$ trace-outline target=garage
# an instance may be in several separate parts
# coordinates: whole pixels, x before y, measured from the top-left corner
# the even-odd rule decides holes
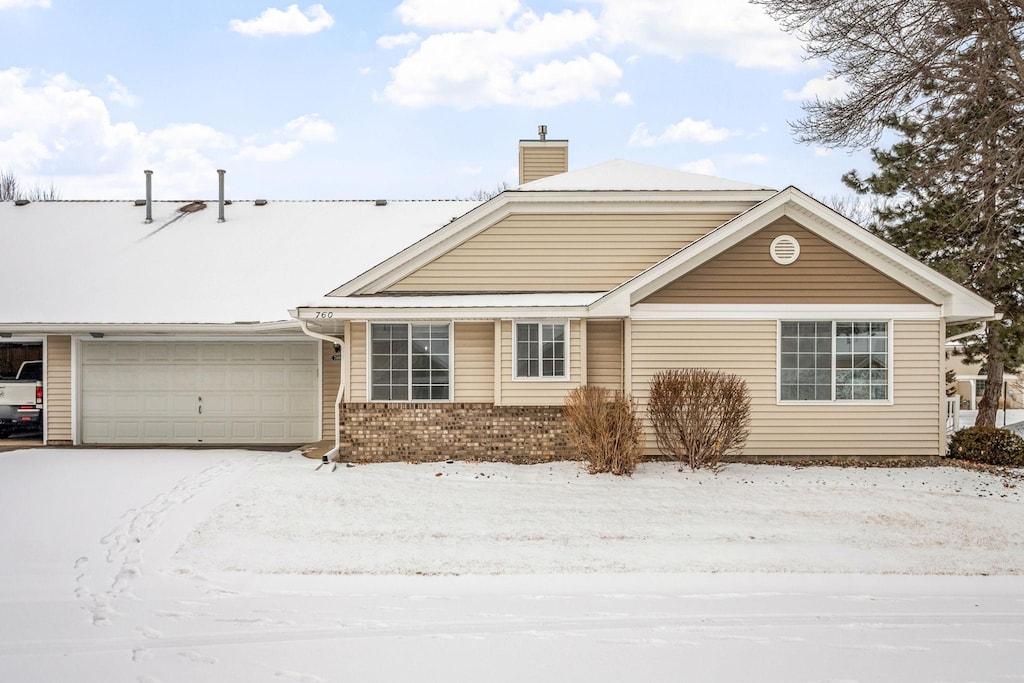
[[[99,339],[82,341],[79,346],[81,443],[96,444],[292,444],[307,443],[320,440],[318,343],[306,340],[294,341],[130,341]]]

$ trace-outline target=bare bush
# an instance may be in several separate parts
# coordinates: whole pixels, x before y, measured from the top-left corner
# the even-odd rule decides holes
[[[586,385],[574,390],[567,395],[563,410],[566,421],[569,441],[578,452],[581,460],[587,461],[590,474],[606,472],[616,475],[631,475],[635,470],[642,454],[643,426],[632,397],[621,392],[614,392],[600,386]]]
[[[723,456],[740,451],[744,445],[749,434],[750,414],[750,393],[745,381],[737,375],[700,368],[666,370],[659,372],[651,379],[648,410],[659,448],[663,454],[695,469],[705,467],[717,470]]]

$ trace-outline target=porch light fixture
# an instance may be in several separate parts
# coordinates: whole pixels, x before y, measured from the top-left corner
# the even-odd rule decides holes
[[[100,332],[89,332],[90,336],[95,339],[100,339],[104,337],[104,333]]]

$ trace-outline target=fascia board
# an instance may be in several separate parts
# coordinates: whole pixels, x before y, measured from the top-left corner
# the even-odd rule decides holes
[[[555,306],[521,306],[519,307],[444,307],[430,308],[412,307],[397,307],[379,308],[375,307],[338,309],[334,308],[298,308],[297,313],[298,319],[316,322],[332,322],[344,320],[484,320],[526,318],[589,318],[588,306],[559,307]],[[336,316],[328,320],[317,316],[329,312]]]
[[[378,293],[513,213],[527,214],[536,213],[574,214],[587,213],[663,213],[667,211],[680,213],[723,212],[739,212],[775,193],[770,191],[717,191],[695,192],[672,191],[521,191],[509,190],[483,204],[403,250],[328,294],[328,296],[346,296]]]
[[[185,334],[208,335],[263,334],[295,331],[301,333],[301,329],[297,320],[288,320],[263,323],[20,323],[14,324],[0,323],[0,332],[44,334],[69,334],[76,335],[94,333],[117,335],[144,334],[157,334],[180,335]]]
[[[952,280],[901,251],[892,245],[818,202],[795,188],[786,188],[791,191],[792,202],[806,213],[802,214],[787,213],[806,227],[823,236],[841,234],[849,238],[844,249],[925,298],[943,304],[949,316],[975,316],[978,312],[987,310],[990,316],[994,307],[990,302]],[[817,225],[807,225],[806,214],[818,219]]]
[[[808,230],[831,241],[840,241],[844,250],[930,301],[943,306],[943,310],[950,320],[960,318],[967,319],[992,315],[992,304],[911,257],[792,186],[779,192],[768,200],[733,219],[612,291],[591,307],[592,315],[600,312],[621,315],[623,310],[724,251],[783,215],[791,217]]]

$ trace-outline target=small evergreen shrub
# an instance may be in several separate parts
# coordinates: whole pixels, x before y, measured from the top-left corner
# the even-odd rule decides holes
[[[588,471],[592,474],[607,472],[616,475],[632,475],[641,457],[643,442],[643,427],[632,397],[621,392],[614,392],[602,387],[586,385],[574,390],[567,395],[563,410],[567,425],[567,433],[570,443],[578,451],[580,459],[588,463]]]
[[[702,368],[689,368],[660,371],[651,380],[648,410],[659,448],[663,454],[695,469],[706,467],[717,470],[723,456],[742,450],[749,434],[750,414],[750,394],[746,382],[738,375]]]
[[[950,457],[991,465],[1014,467],[1024,467],[1024,439],[1011,431],[988,426],[976,426],[958,430],[950,439],[949,453]]]

